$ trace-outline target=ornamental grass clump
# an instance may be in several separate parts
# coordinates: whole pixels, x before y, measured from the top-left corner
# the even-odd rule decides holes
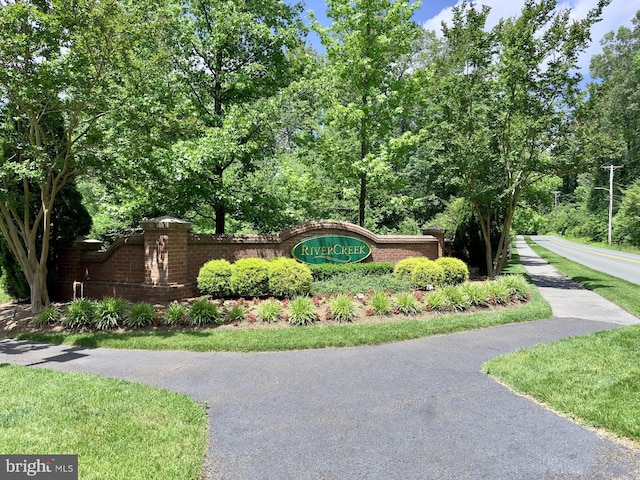
[[[36,325],[42,326],[54,324],[59,320],[61,316],[61,312],[57,306],[52,304],[45,307],[33,318],[32,323]]]
[[[164,314],[164,323],[168,325],[177,325],[184,324],[188,323],[188,319],[189,309],[184,304],[173,301],[167,308]]]
[[[95,301],[88,299],[76,299],[66,309],[62,322],[63,326],[74,329],[93,325],[95,323],[97,314]]]
[[[224,297],[231,294],[231,289],[230,280],[232,273],[232,266],[227,260],[221,259],[219,260],[212,260],[204,264],[200,270],[197,279],[197,286],[201,293],[215,297]]]
[[[245,308],[241,303],[233,302],[231,306],[227,310],[226,315],[229,322],[234,324],[238,323],[242,321],[246,318],[247,312]]]
[[[305,325],[310,325],[314,323],[317,317],[312,299],[308,297],[295,297],[289,304],[289,323],[296,326]]]
[[[289,258],[279,257],[269,262],[269,269],[268,290],[271,295],[287,298],[292,298],[296,296],[305,295],[309,294],[313,278],[311,271],[306,265],[300,263],[293,259]]]
[[[95,325],[98,330],[109,330],[117,328],[124,322],[127,317],[128,303],[125,299],[118,297],[106,297],[98,302],[96,309],[97,317]]]
[[[217,305],[204,298],[195,300],[189,309],[187,316],[188,323],[193,326],[204,326],[220,319],[221,317],[221,312]]]
[[[268,299],[258,304],[256,310],[257,317],[264,322],[274,323],[279,321],[282,317],[282,307],[281,303],[277,300],[273,299]]]
[[[447,312],[452,310],[452,304],[450,299],[448,295],[443,290],[439,289],[428,294],[427,295],[425,300],[427,310],[435,312]]]
[[[342,294],[333,298],[330,302],[330,313],[328,317],[341,323],[351,322],[356,315],[356,305],[354,300],[350,295]]]
[[[462,311],[466,310],[470,307],[471,303],[469,298],[462,289],[456,286],[450,285],[442,287],[441,292],[446,296],[449,301],[450,306],[452,311]]]
[[[134,328],[141,328],[153,323],[156,313],[155,308],[150,304],[146,302],[140,302],[131,306],[128,317],[125,319],[124,324],[129,327]]]
[[[466,264],[462,260],[451,257],[442,257],[435,260],[436,264],[442,267],[444,271],[444,279],[443,283],[446,285],[458,285],[466,282],[469,278],[469,270]]]
[[[508,287],[502,282],[498,280],[492,280],[494,281],[487,282],[485,286],[487,292],[488,298],[488,303],[495,305],[505,305],[509,303],[510,297],[510,291]]]
[[[484,283],[472,282],[467,282],[459,287],[462,290],[469,300],[471,306],[488,306],[489,294],[486,289]]]
[[[378,315],[383,316],[390,314],[392,311],[392,304],[390,296],[383,292],[375,292],[370,299],[370,307],[373,312]]]
[[[508,291],[510,296],[514,299],[520,301],[526,301],[530,299],[532,294],[532,290],[531,286],[523,276],[519,275],[508,275],[498,278],[496,281],[501,283]]]
[[[399,313],[410,315],[414,315],[421,312],[423,309],[422,305],[417,298],[412,292],[402,292],[397,294],[395,298],[395,307]]]

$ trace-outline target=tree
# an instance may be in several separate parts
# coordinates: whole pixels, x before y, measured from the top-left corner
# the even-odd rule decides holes
[[[370,180],[377,178],[392,178],[384,147],[392,130],[392,116],[400,82],[408,72],[398,68],[400,59],[410,53],[412,42],[419,36],[419,28],[411,19],[413,12],[420,4],[406,0],[328,0],[327,5],[327,16],[333,20],[331,27],[323,28],[316,21],[314,27],[318,32],[327,51],[327,81],[334,89],[326,112],[324,137],[321,141],[325,148],[322,154],[325,161],[340,180],[346,183],[345,190],[350,188],[357,191],[358,205],[358,223],[364,227],[366,205],[371,187]]]
[[[216,233],[224,233],[227,213],[242,213],[243,207],[255,201],[236,196],[246,175],[259,167],[261,161],[273,153],[277,129],[273,122],[274,114],[272,97],[295,78],[294,52],[302,47],[303,28],[299,18],[300,6],[292,7],[279,0],[195,0],[184,4],[180,16],[181,27],[169,43],[173,53],[173,66],[179,74],[178,80],[187,91],[193,113],[199,119],[194,134],[175,146],[172,169],[178,176],[190,205],[181,205],[182,210],[195,210],[201,216],[211,216],[215,222]]]
[[[474,4],[466,3],[454,9],[454,16],[451,26],[443,25],[446,48],[445,54],[425,74],[429,79],[424,95],[430,99],[429,121],[422,131],[423,138],[434,156],[445,157],[450,168],[449,175],[461,181],[461,194],[469,200],[479,221],[485,246],[485,258],[489,277],[499,274],[507,260],[513,216],[523,189],[548,176],[561,175],[585,164],[586,146],[577,142],[574,119],[571,114],[579,103],[581,77],[577,70],[577,57],[588,45],[590,27],[599,19],[602,9],[609,1],[603,0],[581,21],[571,21],[569,10],[556,11],[556,0],[537,2],[530,0],[524,4],[519,18],[502,19],[490,32],[485,27],[489,8],[476,9]],[[497,246],[493,248],[492,225],[495,221],[499,227]]]
[[[129,51],[136,28],[132,18],[126,15],[125,5],[115,0],[67,0],[33,1],[16,0],[0,2],[0,179],[2,186],[0,193],[0,230],[11,252],[17,260],[29,284],[32,310],[36,312],[50,301],[46,281],[53,212],[59,192],[97,160],[97,148],[102,143],[97,121],[109,112],[115,104],[124,104],[118,84],[130,65]]]

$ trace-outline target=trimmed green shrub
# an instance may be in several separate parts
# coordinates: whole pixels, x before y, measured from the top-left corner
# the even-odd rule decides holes
[[[324,280],[345,274],[356,273],[362,275],[382,275],[391,274],[394,268],[393,264],[389,262],[366,262],[364,263],[340,264],[328,264],[308,265],[312,273],[314,281]]]
[[[305,265],[300,263],[293,259],[289,258],[279,257],[269,262],[269,277],[268,281],[269,293],[276,296],[289,298],[301,295],[306,295],[310,292],[312,281],[312,277],[311,270]]]
[[[296,326],[305,325],[309,325],[315,322],[316,318],[316,314],[314,305],[312,299],[308,297],[295,297],[289,304],[289,323]]]
[[[232,266],[227,260],[222,259],[218,260],[212,260],[204,264],[200,270],[197,279],[197,286],[201,293],[215,297],[224,297],[230,295],[232,291],[230,283],[230,279],[232,274]]]
[[[333,298],[330,302],[330,318],[341,323],[352,321],[356,314],[356,306],[352,296],[342,294]]]
[[[164,315],[164,323],[168,325],[173,325],[186,324],[188,320],[189,309],[185,305],[178,302],[172,302],[167,308]]]
[[[127,313],[128,303],[125,299],[117,297],[106,297],[99,301],[96,308],[97,318],[95,325],[99,330],[107,330],[117,328],[127,317]]]
[[[187,315],[187,320],[190,325],[195,326],[201,326],[209,324],[220,319],[221,317],[221,312],[218,306],[206,299],[197,299],[192,304]]]
[[[395,266],[393,272],[394,277],[398,279],[404,279],[402,280],[412,281],[413,272],[416,267],[417,266],[426,262],[433,262],[425,257],[410,257],[399,261]]]
[[[155,308],[150,304],[146,302],[140,302],[131,306],[131,308],[128,317],[125,319],[124,324],[132,328],[140,328],[151,324],[156,316]]]
[[[444,270],[444,284],[449,285],[457,285],[466,282],[469,278],[469,270],[466,264],[462,260],[451,257],[442,257],[435,260],[436,264],[440,265]]]
[[[443,284],[445,279],[445,271],[443,267],[439,265],[434,261],[426,259],[414,267],[411,278],[413,286],[420,289],[426,289],[430,286],[438,286]]]
[[[237,295],[244,297],[256,297],[264,295],[268,293],[269,283],[269,261],[258,258],[247,258],[239,260],[232,265],[232,273],[230,279],[230,284],[232,292]]]

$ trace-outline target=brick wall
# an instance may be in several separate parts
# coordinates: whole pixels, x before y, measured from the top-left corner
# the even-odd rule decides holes
[[[445,253],[444,230],[437,228],[425,229],[422,236],[379,236],[361,227],[346,222],[330,221],[317,221],[307,222],[271,235],[195,235],[188,233],[191,223],[171,218],[163,217],[140,224],[145,233],[132,235],[118,240],[105,252],[100,251],[100,244],[93,241],[77,242],[60,257],[57,267],[58,289],[54,294],[57,300],[69,300],[82,289],[85,297],[100,298],[107,296],[117,296],[136,301],[148,301],[154,303],[162,303],[197,295],[196,278],[202,265],[211,259],[226,259],[232,262],[241,258],[253,257],[268,258],[276,256],[290,256],[291,248],[304,239],[321,235],[335,234],[356,237],[372,246],[372,254],[366,261],[398,263],[403,258],[421,256],[436,259]]]

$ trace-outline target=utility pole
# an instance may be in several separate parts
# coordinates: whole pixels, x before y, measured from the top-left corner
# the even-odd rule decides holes
[[[617,166],[611,165],[606,166],[604,165],[600,167],[606,170],[608,169],[610,173],[609,190],[609,207],[608,230],[608,244],[611,245],[612,243],[612,222],[613,200],[613,183],[614,173],[615,169],[623,168],[624,165]]]
[[[554,209],[557,208],[558,204],[559,197],[561,193],[561,191],[559,191],[555,190],[557,191],[553,191],[550,193],[554,194]]]

